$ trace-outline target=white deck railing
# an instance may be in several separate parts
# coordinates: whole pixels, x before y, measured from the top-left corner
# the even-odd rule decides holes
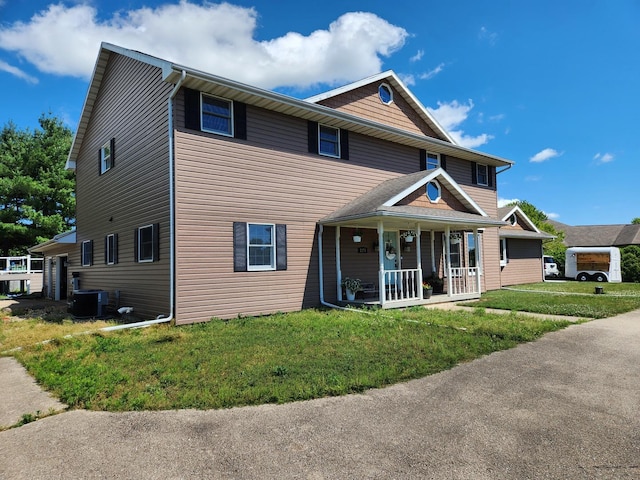
[[[43,265],[43,258],[33,258],[30,256],[11,256],[9,257],[0,257],[0,275],[42,273]]]
[[[456,267],[451,269],[451,295],[463,295],[479,293],[478,284],[478,267]]]
[[[384,289],[385,301],[389,302],[394,301],[401,301],[422,299],[422,280],[420,277],[420,270],[416,269],[405,269],[401,270],[384,270]]]

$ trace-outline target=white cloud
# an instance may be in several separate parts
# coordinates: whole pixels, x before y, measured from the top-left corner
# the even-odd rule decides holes
[[[615,157],[614,155],[610,153],[606,153],[602,154],[601,153],[597,153],[593,158],[596,162],[598,164],[602,164],[609,163],[613,161]]]
[[[499,198],[498,201],[498,207],[501,208],[505,206],[509,205],[516,202],[519,202],[520,200],[516,198],[517,199],[509,199]]]
[[[144,8],[117,13],[107,20],[98,19],[96,8],[86,4],[66,6],[62,3],[50,6],[34,15],[28,22],[0,25],[0,48],[13,52],[45,73],[88,78],[92,71],[100,42],[105,41],[223,76],[266,88],[285,87],[304,87],[319,83],[333,84],[356,80],[381,71],[382,58],[392,54],[403,46],[408,35],[407,31],[371,13],[353,12],[342,15],[323,30],[317,30],[306,35],[290,32],[280,37],[262,41],[254,40],[258,16],[257,10],[224,3],[218,4],[205,2],[201,5],[182,0],[176,4],[166,4],[153,8]]]
[[[22,70],[7,63],[1,60],[0,61],[0,71],[4,71],[24,80],[31,84],[38,84],[38,79],[28,74]]]
[[[542,180],[542,177],[538,175],[530,175],[525,177],[525,181],[530,182],[537,182]]]
[[[543,210],[543,212],[547,217],[549,219],[555,220],[559,218],[561,216],[557,213],[549,212],[544,212]]]
[[[433,69],[420,75],[419,78],[423,80],[427,80],[432,78],[441,72],[444,68],[444,63],[441,63],[438,65]]]
[[[536,163],[540,163],[563,154],[552,148],[545,148],[530,158],[530,162]]]
[[[399,77],[406,86],[413,86],[416,84],[415,77],[413,74],[398,74]]]
[[[498,34],[494,32],[489,31],[484,25],[480,29],[478,36],[479,39],[488,41],[491,46],[494,46],[496,43],[498,38]]]
[[[410,60],[410,62],[416,62],[420,60],[421,60],[424,55],[424,50],[418,50],[418,52],[408,60]]]
[[[476,137],[467,135],[459,127],[468,117],[471,110],[474,106],[473,101],[470,99],[467,104],[462,104],[455,100],[451,102],[438,102],[438,108],[434,109],[427,107],[428,110],[459,145],[468,148],[474,148],[487,143],[493,136],[486,134],[481,134]]]

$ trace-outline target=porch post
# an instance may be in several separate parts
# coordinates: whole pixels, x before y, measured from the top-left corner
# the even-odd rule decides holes
[[[342,301],[342,290],[341,286],[342,282],[341,265],[341,254],[340,245],[341,227],[336,225],[335,245],[336,253],[336,262],[337,284],[336,286],[337,290],[337,297],[338,301]]]
[[[445,229],[445,237],[444,241],[445,245],[445,260],[446,264],[447,286],[447,296],[451,297],[453,285],[451,272],[450,241],[450,227],[448,224]]]
[[[481,292],[481,280],[480,276],[481,268],[481,252],[480,248],[478,231],[477,227],[473,229],[474,237],[474,243],[476,251],[475,255],[476,271],[477,291],[479,295]]]
[[[430,237],[431,259],[431,273],[436,272],[436,268],[435,249],[435,234],[434,230],[430,230]]]
[[[384,306],[386,295],[385,289],[386,287],[385,283],[384,260],[384,252],[385,248],[384,243],[384,237],[383,222],[378,220],[377,230],[378,234],[379,256],[379,296],[380,304]]]
[[[420,224],[417,224],[416,229],[416,240],[417,250],[416,255],[417,259],[418,279],[419,283],[418,284],[418,291],[421,291],[421,287],[423,278],[422,268],[421,241],[421,231]]]

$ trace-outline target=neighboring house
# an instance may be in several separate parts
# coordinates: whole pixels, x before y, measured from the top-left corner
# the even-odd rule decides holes
[[[555,221],[548,221],[559,231],[565,232],[564,242],[567,247],[607,247],[611,246],[620,247],[631,245],[640,245],[640,224],[622,224],[600,225],[590,225],[572,226]]]
[[[498,218],[508,224],[500,228],[500,252],[501,286],[539,282],[544,280],[543,248],[542,244],[544,240],[549,240],[556,237],[539,230],[523,211],[517,206],[506,206],[498,209]]]
[[[421,280],[434,272],[445,279],[445,292],[437,301],[479,297],[481,291],[501,288],[504,280],[498,227],[507,228],[497,211],[496,175],[513,162],[457,145],[392,71],[386,72],[306,100],[267,91],[113,45],[102,44],[67,164],[76,174],[76,247],[68,253],[68,270],[79,276],[80,288],[108,290],[112,306],[132,306],[139,317],[174,316],[178,324],[299,309],[343,302],[342,278],[358,277],[366,284],[366,300],[386,308],[423,304]]]

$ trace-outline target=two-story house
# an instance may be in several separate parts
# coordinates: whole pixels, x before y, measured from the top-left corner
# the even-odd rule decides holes
[[[478,297],[482,291],[501,288],[499,227],[507,225],[498,216],[496,187],[499,171],[511,166],[511,161],[457,145],[393,72],[385,72],[306,100],[275,93],[113,45],[102,44],[66,167],[76,171],[77,189],[76,249],[69,253],[67,270],[78,276],[81,289],[106,289],[112,306],[132,306],[140,318],[175,317],[178,324],[345,303],[344,278],[359,278],[365,286],[354,302],[376,303],[385,308]],[[434,274],[444,279],[444,293],[425,301],[422,295],[422,279]]]

